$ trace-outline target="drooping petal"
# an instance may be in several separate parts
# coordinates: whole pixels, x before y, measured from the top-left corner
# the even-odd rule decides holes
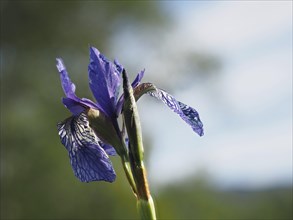
[[[176,100],[173,96],[162,90],[157,88],[154,84],[150,83],[142,83],[134,89],[134,95],[136,100],[137,100],[143,95],[147,93],[156,98],[160,100],[165,104],[173,111],[179,115],[185,122],[191,126],[194,132],[201,136],[204,134],[203,129],[203,125],[200,119],[198,112],[193,108],[181,102]]]
[[[162,90],[158,89],[149,92],[150,95],[160,100],[165,104],[173,111],[179,115],[187,124],[189,124],[196,133],[201,136],[204,134],[203,129],[203,125],[199,117],[199,115],[197,111],[193,108],[183,103],[176,100],[173,96]]]
[[[90,63],[88,67],[89,75],[89,84],[93,94],[100,108],[107,116],[112,117],[116,117],[116,113],[115,109],[117,101],[118,89],[121,83],[121,74],[122,66],[116,62],[116,65],[109,61],[94,47],[90,47]]]
[[[116,175],[108,156],[104,149],[100,146],[99,141],[94,133],[90,127],[85,113],[81,113],[81,114],[77,116],[73,116],[58,124],[58,129],[60,138],[62,143],[66,148],[69,154],[71,166],[72,166],[75,176],[79,178],[83,182],[98,181],[103,180],[108,182],[112,182],[116,179]]]
[[[65,94],[67,98],[63,98],[63,104],[75,115],[77,115],[81,113],[84,109],[88,107],[97,109],[98,107],[95,103],[88,99],[84,98],[80,99],[80,98],[76,96],[75,91],[76,88],[74,84],[69,77],[68,73],[62,59],[58,58],[56,59],[57,63],[57,68],[60,74],[61,84]]]

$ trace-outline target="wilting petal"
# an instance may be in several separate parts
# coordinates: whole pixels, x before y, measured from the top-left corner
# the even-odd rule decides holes
[[[115,109],[117,101],[118,90],[121,82],[121,76],[120,78],[122,68],[116,61],[116,65],[106,59],[96,48],[90,47],[90,63],[88,67],[89,75],[89,84],[91,89],[100,108],[107,116],[112,117],[117,115]]]
[[[66,148],[69,153],[70,160],[75,176],[79,178],[83,182],[97,181],[102,180],[110,182],[114,182],[116,175],[108,156],[104,149],[99,145],[99,141],[94,133],[90,127],[85,113],[81,113],[81,114],[77,116],[73,116],[58,124],[58,129],[60,138],[62,143]]]
[[[178,101],[172,96],[164,91],[156,88],[156,90],[152,91],[149,92],[150,95],[160,100],[176,113],[188,124],[189,124],[196,133],[201,136],[204,134],[203,131],[203,125],[199,117],[199,115],[197,111],[193,108],[185,104]]]

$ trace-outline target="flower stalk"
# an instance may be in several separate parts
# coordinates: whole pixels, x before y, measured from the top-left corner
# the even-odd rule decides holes
[[[143,162],[144,152],[142,139],[142,135],[139,116],[135,99],[133,92],[132,86],[130,84],[125,70],[123,69],[122,73],[123,81],[124,97],[123,116],[126,129],[128,134],[129,142],[129,156],[131,169],[134,179],[136,185],[137,193],[137,208],[142,220],[143,219],[149,219],[151,220],[156,219],[155,207],[151,196],[147,179],[146,169]]]
[[[156,220],[156,213],[154,203],[149,188],[146,169],[143,161],[144,157],[144,153],[141,128],[136,102],[141,96],[147,94],[157,99],[162,102],[192,128],[192,130],[200,136],[203,136],[203,126],[198,113],[195,109],[175,99],[172,95],[150,83],[140,83],[144,75],[144,70],[140,71],[130,85],[125,69],[117,61],[111,62],[94,47],[90,47],[90,62],[88,68],[89,86],[94,96],[96,101],[92,101],[86,98],[80,98],[75,94],[76,86],[71,80],[64,64],[61,58],[57,58],[57,68],[60,75],[61,84],[66,97],[62,98],[62,102],[67,109],[71,112],[71,116],[57,124],[58,132],[61,142],[67,151],[73,171],[76,177],[82,182],[102,181],[111,182],[115,181],[116,175],[109,156],[120,156],[127,179],[137,200],[137,208],[142,220]],[[124,94],[119,97],[119,89],[123,78]],[[123,125],[122,130],[119,126],[118,120],[121,115],[123,118]]]
[[[132,189],[135,196],[137,197],[137,189],[135,181],[133,176],[132,171],[130,164],[129,159],[124,156],[121,157],[121,158],[124,171],[126,175],[128,181]]]

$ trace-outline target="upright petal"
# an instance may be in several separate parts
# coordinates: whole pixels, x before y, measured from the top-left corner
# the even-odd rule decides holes
[[[75,91],[76,87],[75,86],[70,79],[68,75],[67,71],[63,62],[61,58],[56,58],[57,64],[57,68],[60,74],[61,84],[65,94],[68,98],[74,99],[76,98]]]
[[[75,91],[76,88],[74,84],[69,77],[68,73],[64,64],[61,58],[56,58],[57,64],[57,68],[60,74],[61,84],[65,94],[67,98],[63,98],[62,103],[75,115],[77,115],[81,113],[86,107],[98,109],[98,107],[95,103],[88,99],[84,98],[80,99],[80,98],[76,96]]]
[[[109,61],[94,47],[90,47],[90,63],[88,68],[89,74],[89,84],[97,103],[105,114],[110,117],[116,117],[116,113],[115,109],[117,101],[118,89],[121,83],[121,73],[122,67],[115,61],[116,65]]]
[[[58,129],[60,138],[62,143],[66,148],[69,154],[71,165],[73,169],[75,176],[79,178],[83,182],[98,181],[103,180],[108,182],[112,182],[116,179],[116,175],[108,156],[104,149],[100,146],[99,141],[94,133],[90,127],[85,113],[81,113],[81,114],[77,116],[73,116],[58,124]]]
[[[132,85],[133,88],[135,88],[141,81],[144,75],[145,71],[145,69],[143,70],[137,74],[136,78],[134,80],[131,85]]]

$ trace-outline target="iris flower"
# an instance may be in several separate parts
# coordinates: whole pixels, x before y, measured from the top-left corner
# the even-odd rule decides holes
[[[72,168],[76,177],[82,182],[101,181],[114,182],[116,175],[111,162],[108,156],[120,155],[128,151],[127,144],[127,138],[123,124],[120,129],[118,121],[119,116],[123,114],[124,95],[119,96],[120,87],[122,80],[122,73],[125,69],[117,61],[111,62],[106,58],[94,47],[90,47],[90,62],[88,67],[89,85],[95,99],[95,102],[85,98],[79,98],[75,93],[76,88],[70,79],[62,59],[57,58],[57,68],[60,74],[61,84],[66,97],[61,100],[73,115],[57,125],[61,141],[68,152]],[[144,73],[144,69],[136,77],[132,84],[134,95],[137,101],[143,94],[148,94],[160,100],[181,117],[186,123],[190,125],[194,132],[201,136],[203,135],[203,126],[198,114],[195,109],[176,100],[173,96],[158,88],[153,83],[141,83]]]

